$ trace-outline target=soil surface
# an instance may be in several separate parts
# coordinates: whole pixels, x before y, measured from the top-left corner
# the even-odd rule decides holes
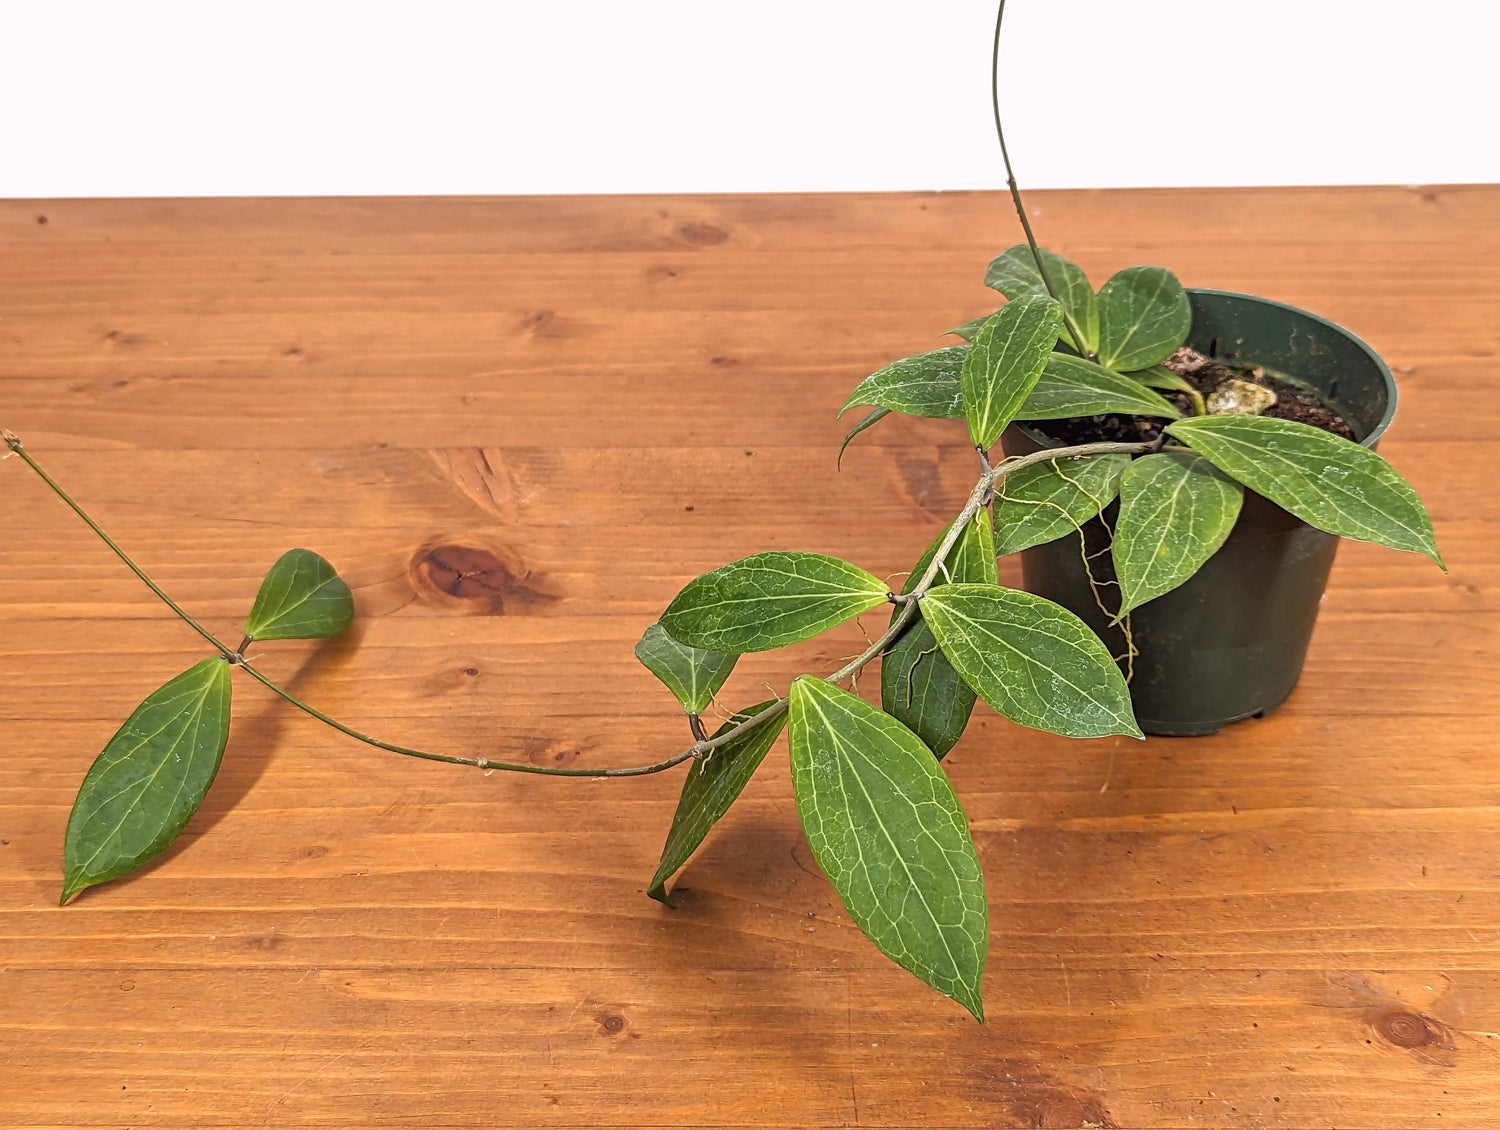
[[[1276,394],[1277,403],[1260,414],[1311,425],[1351,440],[1356,438],[1349,424],[1311,392],[1267,374],[1260,367],[1234,368],[1221,364],[1184,345],[1163,363],[1192,384],[1206,398],[1230,380],[1248,381],[1270,389]],[[1105,414],[1071,419],[1041,421],[1030,426],[1065,445],[1103,441],[1126,442],[1152,442],[1160,437],[1165,421],[1130,415]],[[1187,415],[1193,412],[1187,395],[1171,390],[1157,390]]]

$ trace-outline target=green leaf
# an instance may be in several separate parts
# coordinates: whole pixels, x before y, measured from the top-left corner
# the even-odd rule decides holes
[[[1106,454],[1030,464],[997,480],[994,507],[996,551],[1002,556],[1052,541],[1078,530],[1081,525],[1101,512],[1117,496],[1119,475],[1130,462],[1129,454]]]
[[[1447,571],[1437,548],[1430,516],[1413,489],[1385,459],[1363,446],[1309,425],[1265,416],[1211,415],[1176,421],[1166,430],[1201,453],[1226,473],[1313,526],[1338,535],[1429,556]]]
[[[962,584],[933,589],[922,601],[922,612],[948,659],[969,685],[997,712],[1028,727],[1074,737],[1093,737],[1120,734],[1139,737],[1125,680],[1101,641],[1078,617],[1055,603],[1029,593],[988,585]]]
[[[962,809],[949,782],[925,745],[903,725],[858,697],[811,676],[802,676],[791,684],[789,744],[794,793],[799,816],[814,857],[832,883],[853,920],[879,950],[938,991],[955,999],[982,1022],[981,984],[988,944],[988,912],[983,876]]]
[[[1125,375],[1151,388],[1164,389],[1194,393],[1198,392],[1196,387],[1179,374],[1163,365],[1156,365],[1148,368],[1129,372]]]
[[[970,349],[962,368],[963,401],[973,444],[985,450],[992,446],[1030,393],[1052,351],[1061,323],[1061,307],[1049,298],[1030,296],[1011,301],[985,323]]]
[[[961,372],[970,347],[956,344],[893,362],[865,378],[852,392],[840,411],[840,415],[854,405],[875,405],[914,416],[932,418],[961,418],[963,414]]]
[[[65,835],[65,878],[60,904],[66,904],[79,890],[136,871],[166,848],[193,816],[217,773],[228,735],[231,693],[229,663],[217,655],[178,675],[146,698],[104,748],[84,778],[72,808]]]
[[[1146,369],[1163,361],[1182,345],[1191,326],[1191,307],[1186,293],[1173,273],[1164,268],[1143,266],[1128,268],[1115,274],[1099,291],[1100,345],[1096,355],[1102,365],[1120,372]]]
[[[738,659],[738,655],[691,647],[681,643],[669,635],[659,622],[648,627],[635,648],[635,657],[669,689],[689,714],[700,714],[709,706],[713,696],[728,678]]]
[[[1120,509],[1114,532],[1112,558],[1121,590],[1119,617],[1184,583],[1219,549],[1234,527],[1242,506],[1243,488],[1202,457],[1186,452],[1166,452],[1138,457],[1125,470],[1119,483]]]
[[[953,335],[958,336],[969,342],[973,342],[979,331],[988,320],[995,315],[985,314],[946,331],[944,335]]]
[[[283,554],[274,564],[263,581],[246,625],[246,635],[262,640],[325,638],[337,634],[348,627],[354,617],[351,591],[328,561],[308,549],[293,549]]]
[[[1074,325],[1084,337],[1082,353],[1096,353],[1099,339],[1099,310],[1095,294],[1084,272],[1074,262],[1045,249],[1039,249],[1048,277]],[[984,282],[1012,300],[1028,295],[1049,294],[1028,244],[1017,244],[1008,249],[990,263]],[[1071,346],[1077,346],[1065,328],[1060,337]]]
[[[902,633],[883,655],[881,671],[881,696],[883,709],[915,733],[940,761],[962,736],[969,722],[976,699],[974,692],[956,672],[941,651],[929,626],[919,616]]]
[[[1135,380],[1083,359],[1062,353],[1053,353],[1047,360],[1041,376],[1017,414],[1022,420],[1042,420],[1068,418],[1106,413],[1121,413],[1177,419],[1181,414],[1173,405]]]
[[[891,410],[883,407],[877,407],[858,421],[855,425],[846,435],[840,447],[836,461],[836,468],[841,466],[842,456],[854,437],[877,423],[886,416],[890,414]]]
[[[749,730],[703,757],[695,759],[687,775],[660,861],[647,893],[652,898],[669,906],[675,905],[666,891],[665,883],[688,859],[701,843],[711,828],[730,808],[763,760],[786,724],[786,712],[776,718]],[[772,699],[739,711],[712,736],[719,737],[780,701]]]
[[[966,727],[977,696],[957,674],[938,647],[932,632],[922,619],[919,608],[915,618],[885,652],[881,668],[882,708],[918,735],[940,760],[954,746]],[[949,582],[997,583],[997,573],[993,536],[988,512],[979,509],[946,556],[947,571],[936,574],[934,586]],[[902,589],[909,593],[926,571],[947,532],[946,528],[924,553]],[[893,619],[901,613],[899,608],[893,612]]]
[[[826,555],[772,551],[761,553],[730,563],[694,579],[676,596],[660,619],[669,635],[693,647],[741,654],[767,650],[807,639],[885,602],[889,588],[877,577],[847,562]]]

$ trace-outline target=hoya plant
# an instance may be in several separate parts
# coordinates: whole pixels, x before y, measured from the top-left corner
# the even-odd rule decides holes
[[[1159,266],[1126,267],[1095,290],[1080,267],[1035,245],[1006,155],[1009,182],[1027,239],[993,259],[984,280],[1006,299],[996,312],[952,330],[964,341],[896,360],[861,380],[843,407],[869,407],[844,442],[893,413],[963,422],[976,454],[975,481],[963,505],[896,586],[865,566],[815,552],[768,551],[723,565],[689,582],[641,636],[635,654],[677,700],[692,733],[691,744],[653,764],[622,768],[561,768],[429,752],[370,737],[301,701],[259,671],[245,654],[253,642],[328,637],[348,627],[354,611],[349,589],[326,560],[307,549],[291,549],[267,573],[236,646],[217,638],[163,592],[48,474],[14,433],[0,437],[212,651],[146,698],[99,754],[80,786],[65,832],[62,900],[143,867],[182,831],[211,786],[228,741],[232,683],[241,674],[351,738],[394,753],[473,767],[560,776],[611,777],[653,774],[687,763],[682,792],[646,894],[670,906],[669,882],[732,805],[785,730],[796,809],[812,853],[860,930],[888,957],[982,1019],[981,985],[989,933],[985,883],[965,814],[941,762],[965,731],[978,699],[1018,725],[1071,737],[1142,736],[1130,703],[1130,654],[1114,655],[1076,614],[1045,598],[1001,585],[996,558],[1079,533],[1117,503],[1109,551],[1117,584],[1095,594],[1115,623],[1127,628],[1132,611],[1183,584],[1218,550],[1234,526],[1248,489],[1320,530],[1430,556],[1441,565],[1429,517],[1411,487],[1383,458],[1358,443],[1309,424],[1262,415],[1255,399],[1214,404],[1182,373],[1166,367],[1191,330],[1192,307],[1175,275]],[[809,670],[772,698],[723,710],[729,718],[710,735],[703,720],[741,655],[794,645],[883,608],[889,622],[861,653],[835,671]],[[1153,421],[1150,438],[1057,444],[1014,458],[992,457],[1002,433],[1016,420],[1047,427],[1114,416]],[[879,661],[879,705],[854,692],[851,680]]]
[[[619,769],[563,769],[430,753],[369,738],[293,697],[245,659],[251,642],[325,637],[347,628],[354,611],[349,589],[326,560],[303,548],[285,553],[268,572],[234,648],[212,635],[163,593],[42,469],[16,436],[4,432],[5,444],[48,483],[215,652],[149,695],[106,746],[82,782],[65,833],[63,903],[86,887],[133,872],[161,852],[186,825],[212,783],[227,742],[234,670],[354,738],[393,752],[485,768],[589,777],[641,775],[691,762],[648,895],[670,905],[667,884],[743,790],[783,730],[787,730],[795,805],[809,844],[854,921],[881,951],[979,1017],[988,932],[985,884],[963,809],[940,763],[968,725],[977,700],[1020,725],[1072,737],[1139,736],[1122,656],[1115,656],[1075,614],[1047,599],[998,584],[997,557],[1075,533],[1119,498],[1113,541],[1117,621],[1186,580],[1218,549],[1235,523],[1245,489],[1256,491],[1320,530],[1438,557],[1430,519],[1413,490],[1382,457],[1356,443],[1307,424],[1250,414],[1190,414],[1148,386],[1175,387],[1174,374],[1154,368],[1177,351],[1191,326],[1186,294],[1162,267],[1127,268],[1094,293],[1080,269],[1060,257],[1019,245],[995,258],[986,279],[1008,298],[995,314],[960,329],[972,341],[894,361],[860,382],[845,405],[964,421],[977,456],[977,477],[965,503],[896,589],[860,565],[814,552],[764,551],[691,580],[645,631],[635,652],[681,704],[695,740],[686,749],[653,765]],[[741,655],[798,644],[884,605],[890,608],[889,625],[863,652],[834,672],[806,672],[780,696],[740,708],[710,736],[701,720]],[[1155,441],[1083,443],[992,462],[988,455],[1012,420],[1047,421],[1109,413],[1157,418],[1166,425]],[[880,706],[840,685],[880,659]]]

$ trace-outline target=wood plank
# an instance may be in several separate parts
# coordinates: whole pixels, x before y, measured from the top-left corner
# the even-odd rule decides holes
[[[570,783],[412,762],[352,744],[243,683],[221,779],[180,842],[149,870],[56,909],[62,828],[82,771],[144,692],[197,658],[196,643],[14,459],[0,470],[0,781],[0,1126],[345,1126],[1487,1127],[1500,1118],[1500,771],[1489,721],[1500,712],[1500,507],[1489,488],[1500,412],[1500,189],[1466,187],[1036,193],[1031,200],[1047,240],[1097,276],[1140,260],[1171,263],[1189,284],[1255,291],[1318,309],[1369,338],[1397,369],[1403,403],[1385,452],[1428,499],[1451,572],[1368,545],[1342,546],[1301,686],[1282,710],[1211,739],[1068,742],[980,713],[947,764],[970,814],[990,885],[992,937],[983,1028],[882,959],[856,932],[801,841],[781,749],[683,874],[675,913],[644,898],[680,778]],[[354,584],[359,620],[347,639],[264,645],[264,667],[320,706],[388,739],[547,764],[639,764],[686,745],[681,716],[629,649],[685,579],[764,547],[826,550],[891,576],[906,568],[965,496],[975,470],[959,424],[891,419],[859,440],[835,472],[841,398],[869,370],[987,308],[983,263],[1015,237],[997,193],[788,197],[0,202],[0,418],[211,629],[234,635],[266,565],[292,544],[325,552]],[[745,658],[721,697],[736,705],[864,646],[852,626],[787,652]],[[431,565],[449,546],[475,554],[485,587],[455,596]]]

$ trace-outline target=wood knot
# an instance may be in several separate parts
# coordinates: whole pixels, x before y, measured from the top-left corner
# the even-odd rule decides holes
[[[1376,1020],[1374,1026],[1377,1033],[1391,1044],[1405,1048],[1416,1048],[1443,1041],[1443,1036],[1423,1016],[1408,1011],[1394,1010],[1381,1014]]]
[[[556,317],[556,312],[547,308],[529,313],[523,317],[520,324],[523,331],[535,335],[546,333],[550,335],[555,332],[555,328],[549,329],[553,324]]]
[[[444,541],[425,543],[412,557],[408,572],[413,589],[421,597],[449,605],[457,604],[479,613],[495,615],[510,614],[554,603],[560,598],[518,560],[504,560],[494,551],[485,548]]]
[[[540,737],[524,738],[521,744],[522,754],[527,762],[541,767],[552,768],[565,767],[579,759],[579,750],[565,746],[555,739]]]
[[[627,1026],[627,1021],[623,1016],[615,1014],[601,1013],[596,1018],[598,1022],[600,1035],[616,1035],[624,1031]]]
[[[685,242],[698,246],[706,247],[719,245],[729,238],[729,232],[713,224],[704,222],[687,222],[678,227],[678,234]]]

